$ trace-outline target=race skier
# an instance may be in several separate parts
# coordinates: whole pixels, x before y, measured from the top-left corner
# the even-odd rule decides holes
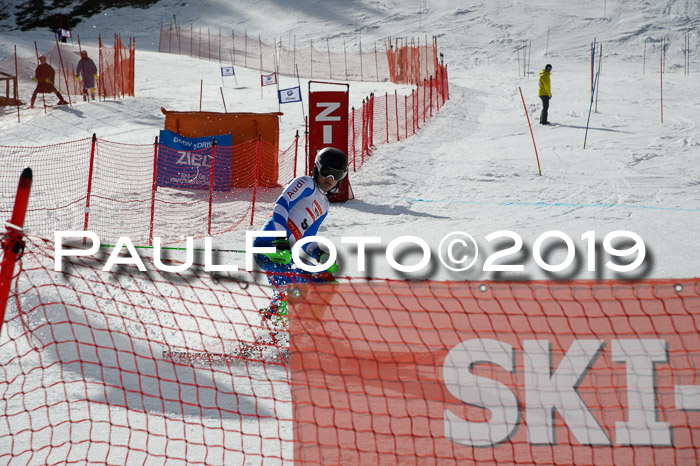
[[[275,247],[276,251],[272,253],[254,255],[258,267],[267,272],[268,281],[277,289],[292,283],[328,282],[333,280],[332,274],[339,270],[336,263],[330,264],[325,272],[311,273],[296,267],[292,261],[291,247],[302,238],[316,235],[329,210],[328,195],[336,191],[341,180],[347,175],[348,167],[347,158],[344,152],[336,148],[328,147],[319,151],[315,160],[312,176],[297,177],[286,186],[276,201],[269,219],[263,226],[262,231],[276,231],[285,233],[281,238],[257,236],[254,242],[254,247]],[[286,324],[287,306],[286,297],[283,291],[277,290],[268,308],[263,309],[263,317],[277,324]],[[314,241],[302,247],[303,251],[319,264],[325,264],[331,256]]]
[[[548,63],[540,73],[539,82],[538,95],[542,101],[543,106],[540,117],[540,124],[545,125],[549,125],[548,116],[549,102],[552,97],[550,76],[552,69],[552,65]]]

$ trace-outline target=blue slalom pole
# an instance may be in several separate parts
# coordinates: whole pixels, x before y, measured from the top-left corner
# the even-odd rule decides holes
[[[597,85],[599,73],[599,71],[596,75],[594,82],[594,87],[593,91],[591,95],[591,103],[589,108],[589,112],[587,121],[586,130],[584,138],[584,143],[583,148],[585,149],[586,145],[587,135],[588,130],[590,121],[591,112],[593,104],[594,96],[593,94]]]

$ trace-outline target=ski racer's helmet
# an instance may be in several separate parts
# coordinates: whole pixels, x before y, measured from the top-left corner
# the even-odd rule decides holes
[[[314,180],[319,174],[325,177],[332,175],[336,182],[340,182],[347,174],[348,168],[347,158],[344,152],[339,149],[331,147],[326,147],[319,151],[316,156],[313,172]]]

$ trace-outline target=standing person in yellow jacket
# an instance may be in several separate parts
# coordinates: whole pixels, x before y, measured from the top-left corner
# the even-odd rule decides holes
[[[548,115],[549,101],[552,96],[551,89],[550,76],[552,68],[552,64],[547,64],[544,69],[540,72],[539,81],[539,87],[538,94],[543,103],[543,107],[540,118],[540,124],[545,125],[551,124],[548,121]]]

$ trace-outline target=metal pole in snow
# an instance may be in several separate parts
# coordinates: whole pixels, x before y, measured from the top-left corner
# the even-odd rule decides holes
[[[589,108],[589,112],[587,121],[586,130],[584,138],[584,143],[583,148],[585,149],[586,146],[587,134],[589,126],[591,112],[593,104],[594,92],[597,85],[599,75],[597,73],[596,75],[593,88],[593,90],[591,96],[591,103]]]

